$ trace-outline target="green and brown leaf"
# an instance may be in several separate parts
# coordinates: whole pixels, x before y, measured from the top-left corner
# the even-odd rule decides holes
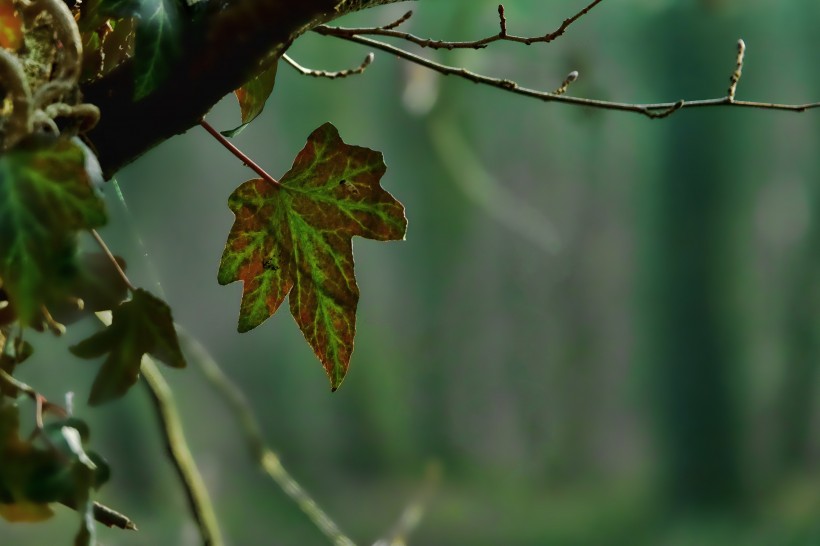
[[[240,105],[241,119],[242,124],[234,129],[222,132],[223,136],[232,137],[237,135],[250,123],[260,115],[264,108],[266,102],[272,92],[275,85],[278,63],[272,65],[264,69],[241,87],[234,92]]]
[[[136,289],[131,300],[122,303],[113,310],[112,322],[106,329],[71,347],[71,352],[80,358],[95,358],[109,353],[95,379],[89,400],[90,405],[98,405],[123,396],[138,379],[142,356],[148,354],[172,367],[185,368],[185,361],[180,348],[170,309],[166,303],[142,289]]]
[[[230,197],[229,206],[236,218],[225,247],[218,274],[219,284],[244,281],[238,328],[242,332],[253,329],[272,315],[289,293],[290,310],[306,339],[323,365],[334,390],[341,384],[346,374],[353,349],[356,311],[359,293],[355,278],[351,239],[355,235],[378,240],[403,240],[407,225],[403,206],[378,184],[386,169],[381,153],[365,148],[346,145],[332,124],[325,124],[311,134],[290,171],[275,185],[262,179],[251,180],[241,185]]]

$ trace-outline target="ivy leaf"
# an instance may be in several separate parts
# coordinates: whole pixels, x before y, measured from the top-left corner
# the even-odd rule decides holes
[[[98,405],[123,396],[138,379],[142,355],[149,354],[168,365],[177,368],[185,367],[185,361],[180,349],[170,309],[166,303],[142,289],[136,289],[131,300],[121,303],[113,312],[111,326],[69,348],[71,352],[80,358],[94,358],[109,353],[94,382],[89,400],[90,405]]]
[[[50,503],[59,502],[72,507],[81,507],[88,504],[91,489],[97,489],[108,480],[110,473],[109,467],[99,455],[83,448],[89,437],[88,426],[81,420],[70,418],[47,424],[38,435],[31,435],[24,441],[19,435],[19,413],[16,405],[0,399],[0,516],[10,521],[39,521],[51,516]]]
[[[132,17],[136,18],[135,55],[135,78],[134,99],[138,100],[146,96],[151,92],[170,75],[174,64],[179,59],[183,18],[181,2],[176,0],[100,0],[96,11],[90,11],[83,15],[91,21],[107,17],[117,18]]]
[[[23,33],[22,22],[16,13],[13,0],[0,0],[0,47],[15,51],[20,48],[23,42]]]
[[[278,186],[261,179],[250,180],[237,188],[229,198],[229,206],[236,216],[220,264],[217,281],[223,285],[240,280],[244,283],[238,326],[240,332],[251,330],[274,314],[288,293],[291,312],[309,344],[323,365],[334,391],[341,385],[349,365],[355,332],[355,316],[359,293],[355,279],[351,239],[355,235],[378,240],[403,240],[407,225],[403,206],[378,184],[386,169],[381,153],[365,148],[346,145],[332,124],[325,124],[310,135],[306,145]]]
[[[133,55],[134,47],[134,34],[135,24],[134,20],[129,18],[116,20],[110,19],[101,23],[96,27],[82,33],[83,51],[81,82],[92,81],[107,74]],[[82,4],[83,8],[90,3],[86,0]]]
[[[0,156],[0,278],[3,288],[21,323],[25,325],[34,325],[39,315],[41,306],[59,298],[64,279],[73,269],[77,231],[101,227],[106,221],[104,205],[93,189],[85,168],[83,150],[69,140],[50,137],[37,137],[21,144]]]
[[[234,92],[239,102],[241,115],[242,124],[234,129],[222,132],[223,135],[230,138],[237,135],[262,112],[265,104],[272,92],[275,85],[278,63],[274,63],[273,65],[265,69]]]

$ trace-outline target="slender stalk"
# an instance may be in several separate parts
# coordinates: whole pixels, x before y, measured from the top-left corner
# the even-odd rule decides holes
[[[224,543],[210,497],[187,442],[176,406],[172,390],[151,358],[146,355],[142,358],[140,370],[151,401],[157,413],[166,449],[180,480],[192,514],[201,534],[204,546],[223,546]],[[107,245],[96,230],[92,230],[92,235],[132,292],[136,289],[117,262]],[[99,320],[109,326],[111,321],[101,313],[97,313]]]
[[[116,271],[130,291],[134,292],[136,289],[118,262],[108,246],[99,234],[96,229],[92,229],[91,234],[106,256],[109,260]]]
[[[240,160],[248,167],[257,173],[261,178],[277,187],[281,187],[281,183],[267,173],[264,169],[257,164],[229,141],[204,119],[198,123],[221,144]]]
[[[287,471],[274,451],[266,445],[258,422],[245,396],[237,385],[228,378],[215,360],[195,338],[178,328],[181,340],[187,347],[187,352],[195,356],[191,360],[197,363],[206,378],[227,403],[239,422],[249,451],[254,460],[263,470],[308,517],[334,546],[355,546],[354,542],[342,532],[338,526],[330,517]]]
[[[146,388],[157,411],[164,438],[165,447],[174,466],[187,498],[188,503],[201,534],[204,546],[223,546],[224,543],[211,500],[186,440],[172,391],[154,362],[148,357],[144,355],[141,366],[141,371]]]
[[[529,45],[536,43],[548,43],[562,36],[569,26],[586,14],[604,0],[595,0],[570,18],[564,20],[558,29],[543,35],[527,37],[511,35],[507,30],[507,21],[504,6],[499,4],[498,10],[500,29],[499,33],[478,40],[466,41],[451,41],[422,38],[409,33],[395,30],[395,28],[407,21],[413,14],[409,12],[396,21],[386,26],[353,28],[345,27],[324,27],[325,31],[339,37],[344,36],[362,35],[381,36],[402,39],[424,48],[453,50],[454,49],[482,49],[493,43],[503,41],[514,42]]]
[[[281,59],[302,75],[319,78],[334,79],[339,79],[362,74],[374,60],[374,55],[370,52],[359,66],[338,71],[329,71],[310,69],[302,66],[289,56],[285,54]]]
[[[422,520],[425,512],[441,479],[442,470],[439,463],[433,462],[428,465],[424,482],[420,490],[403,511],[395,525],[389,530],[385,537],[375,542],[373,546],[406,546],[410,536],[418,527]]]
[[[491,77],[461,68],[449,66],[430,60],[387,43],[356,35],[336,34],[331,27],[320,26],[313,30],[320,34],[331,36],[381,50],[444,75],[453,75],[476,83],[493,87],[515,94],[521,95],[547,102],[557,102],[594,108],[638,113],[654,119],[665,117],[679,110],[703,107],[716,107],[720,106],[801,112],[811,109],[820,108],[820,102],[797,104],[784,104],[764,102],[734,100],[728,96],[711,99],[657,103],[636,104],[576,97],[526,88],[510,80]]]

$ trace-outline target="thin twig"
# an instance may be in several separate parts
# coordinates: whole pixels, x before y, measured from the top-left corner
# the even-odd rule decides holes
[[[385,30],[391,30],[396,28],[400,26],[411,19],[414,13],[412,10],[407,12],[402,16],[393,22],[378,28]]]
[[[172,390],[153,361],[148,355],[143,355],[140,370],[152,404],[156,410],[166,449],[182,485],[190,509],[202,537],[203,546],[223,546],[224,543],[211,500],[186,440]],[[96,313],[99,320],[108,327],[112,323],[108,313]]]
[[[93,502],[92,510],[94,518],[97,522],[110,528],[115,528],[132,531],[138,531],[137,527],[129,517],[116,511],[109,507],[98,502]],[[76,511],[78,508],[69,501],[60,501],[65,506]]]
[[[144,356],[141,365],[141,371],[148,392],[158,415],[166,449],[182,484],[190,508],[201,534],[204,546],[220,546],[224,544],[211,500],[187,443],[172,391],[154,362],[149,357]]]
[[[182,485],[189,507],[203,539],[203,546],[223,546],[224,543],[211,499],[186,440],[172,390],[153,361],[148,355],[143,355],[140,368],[145,384],[158,417],[166,449]],[[116,269],[124,282],[133,293],[136,289],[102,238],[96,231],[92,229],[92,235]],[[97,318],[107,326],[112,322],[104,313],[97,313]],[[106,514],[110,521],[116,522],[116,512],[110,510],[111,514]],[[121,523],[131,526],[136,529],[130,521]],[[118,191],[120,199],[125,204],[122,194]],[[95,505],[95,518],[98,509]]]
[[[29,397],[36,404],[35,417],[35,423],[38,430],[42,430],[44,425],[42,416],[44,412],[51,412],[61,417],[67,417],[68,415],[65,409],[58,405],[50,402],[41,394],[27,384],[17,379],[0,367],[0,381],[12,388]]]
[[[93,502],[93,513],[96,521],[108,527],[114,527],[125,530],[138,531],[137,527],[131,519],[123,514],[114,510],[109,507],[98,502]]]
[[[473,72],[466,69],[449,66],[430,60],[392,45],[362,36],[348,35],[335,36],[335,37],[384,51],[447,76],[452,75],[480,84],[547,102],[557,102],[594,108],[638,113],[654,119],[665,117],[676,111],[686,108],[695,108],[723,106],[801,112],[811,109],[820,108],[820,102],[800,104],[783,104],[763,102],[730,100],[728,96],[714,99],[638,104],[592,99],[563,95],[523,87],[511,80],[496,78]]]
[[[106,256],[116,271],[130,291],[134,292],[136,289],[124,271],[106,243],[99,234],[96,229],[92,229],[91,234]]]
[[[441,478],[441,465],[435,462],[428,465],[424,481],[420,490],[403,511],[395,525],[390,530],[383,539],[378,540],[373,546],[406,546],[409,537],[419,525],[421,521]]]
[[[374,60],[374,53],[369,53],[360,65],[354,68],[337,71],[326,71],[306,68],[297,63],[296,61],[287,55],[283,55],[282,59],[302,75],[320,78],[333,79],[338,79],[345,78],[350,76],[362,74]]]
[[[557,29],[544,35],[529,37],[510,35],[507,30],[507,21],[503,5],[498,5],[500,33],[474,41],[450,41],[422,38],[406,32],[396,31],[395,24],[384,27],[368,27],[356,28],[321,26],[314,29],[321,34],[341,37],[363,35],[380,36],[401,39],[412,43],[424,48],[453,50],[454,49],[482,49],[493,43],[503,41],[514,42],[529,45],[536,43],[548,43],[563,35],[567,28],[599,4],[603,0],[595,0],[571,17],[563,21]]]
[[[280,183],[229,141],[204,119],[202,119],[199,124],[221,144],[240,160],[248,167],[260,175],[261,178],[277,187],[281,187]]]
[[[215,360],[198,340],[178,327],[180,339],[188,352],[191,360],[197,363],[203,374],[232,410],[239,424],[251,455],[264,471],[307,516],[334,546],[355,546],[354,542],[343,533],[338,526],[289,473],[284,467],[276,454],[265,442],[261,429],[248,401],[239,387],[228,378]]]
[[[744,40],[738,39],[738,51],[736,61],[736,68],[730,78],[730,86],[728,90],[728,97],[731,102],[735,102],[735,96],[738,83],[742,75],[743,66],[746,46]]]

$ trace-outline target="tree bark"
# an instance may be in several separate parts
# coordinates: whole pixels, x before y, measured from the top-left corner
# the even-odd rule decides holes
[[[198,20],[184,35],[181,56],[171,77],[149,95],[134,102],[134,62],[128,61],[107,75],[83,86],[84,101],[97,105],[101,111],[100,123],[87,135],[90,144],[95,150],[106,178],[113,176],[118,170],[161,142],[196,125],[217,101],[242,85],[259,70],[263,62],[280,57],[293,41],[307,30],[351,12],[398,1],[393,0],[211,0]]]

